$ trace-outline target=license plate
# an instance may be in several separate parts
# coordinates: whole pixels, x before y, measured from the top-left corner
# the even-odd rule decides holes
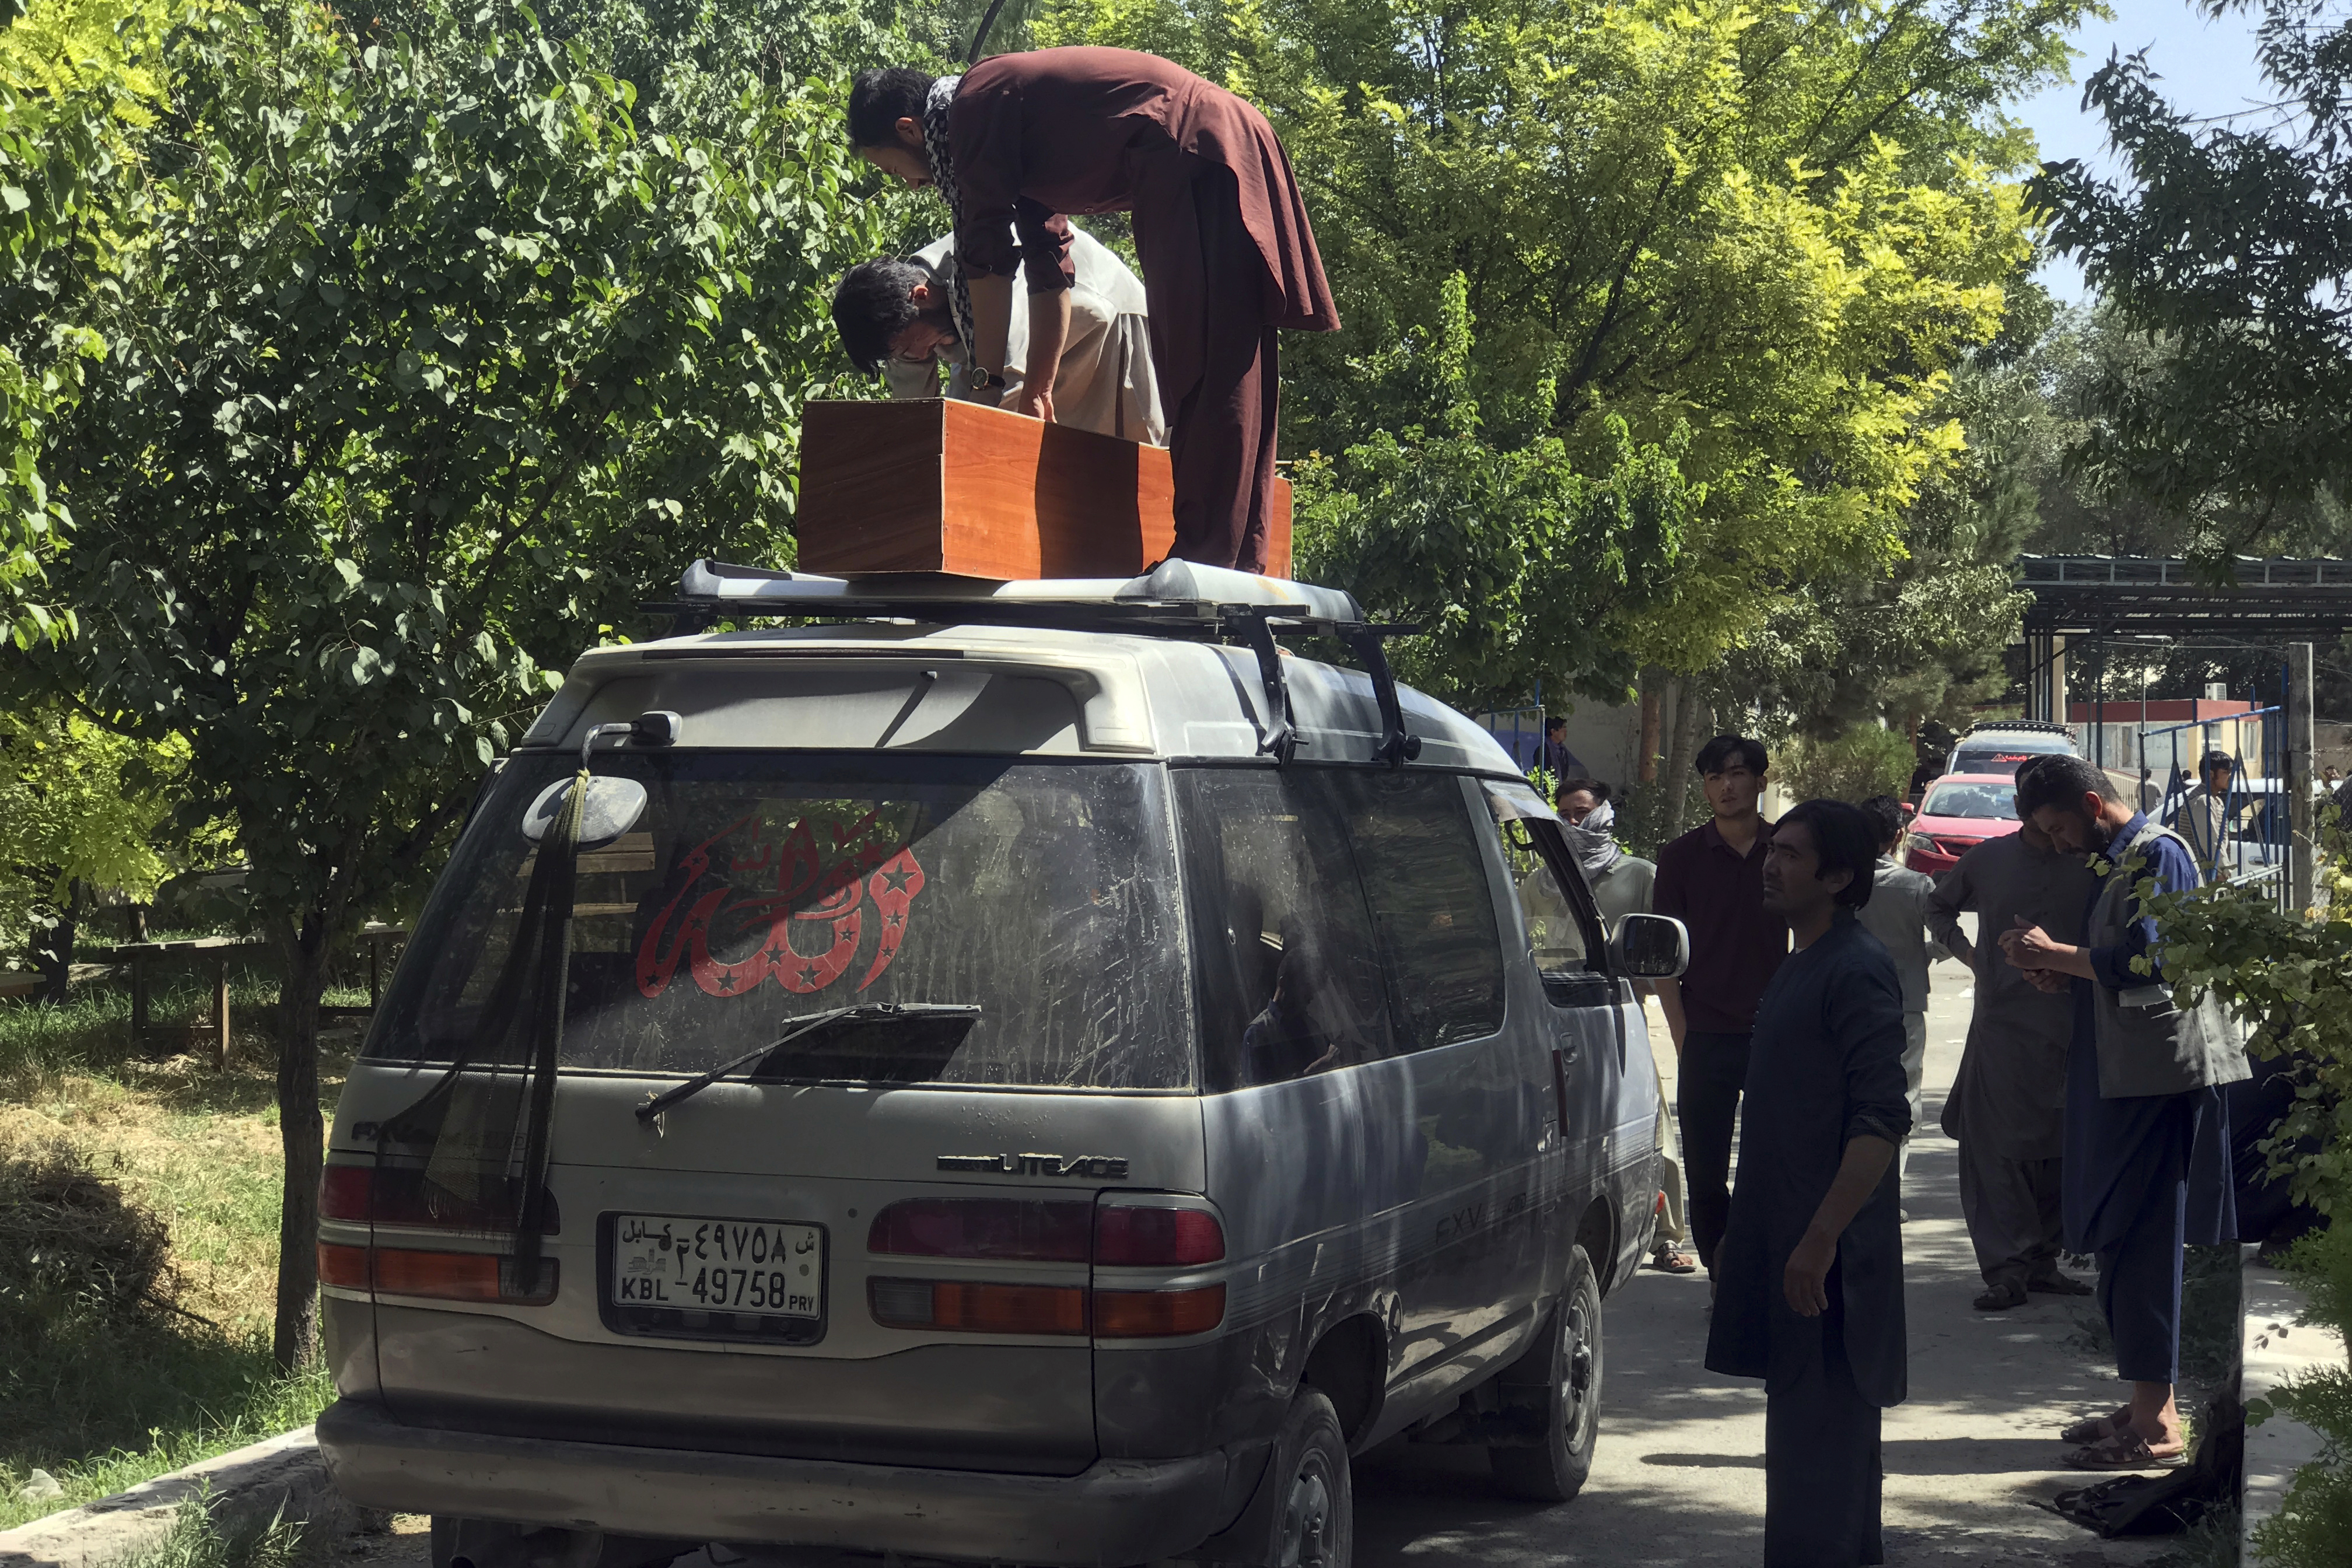
[[[736,1320],[821,1319],[824,1287],[824,1233],[818,1226],[783,1222],[623,1214],[614,1215],[608,1300],[615,1308],[690,1315],[684,1321],[698,1326],[703,1313],[725,1313]]]

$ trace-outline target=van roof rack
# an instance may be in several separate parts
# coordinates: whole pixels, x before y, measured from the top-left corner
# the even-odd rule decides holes
[[[822,576],[733,564],[702,557],[683,573],[677,601],[645,605],[645,611],[673,615],[672,636],[706,632],[721,620],[780,617],[832,620],[903,619],[921,622],[1111,632],[1194,640],[1228,639],[1255,651],[1271,719],[1261,727],[1259,751],[1286,764],[1297,747],[1286,678],[1276,639],[1284,636],[1329,636],[1347,647],[1370,678],[1384,731],[1373,759],[1395,767],[1419,755],[1420,740],[1405,731],[1397,686],[1382,648],[1383,639],[1417,633],[1418,626],[1370,624],[1351,595],[1339,590],[1170,559],[1147,574],[1132,578],[1022,580],[998,583],[901,574],[857,577]]]
[[[2022,731],[2072,734],[2072,726],[2056,721],[2016,719],[1982,721],[1972,725],[1960,738],[1990,731]]]

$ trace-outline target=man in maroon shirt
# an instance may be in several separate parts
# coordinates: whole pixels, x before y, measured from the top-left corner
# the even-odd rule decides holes
[[[1659,982],[1660,997],[1678,1058],[1677,1096],[1688,1220],[1701,1260],[1712,1271],[1729,1209],[1729,1170],[1734,1125],[1748,1069],[1749,1041],[1759,999],[1788,951],[1788,924],[1764,906],[1762,872],[1772,827],[1757,810],[1769,759],[1761,742],[1738,736],[1717,736],[1701,749],[1696,762],[1714,818],[1659,849],[1652,911],[1681,920],[1689,931],[1690,961],[1681,980]]]
[[[1030,299],[1030,343],[1016,412],[1052,419],[1051,386],[1067,330],[1068,214],[1129,210],[1144,273],[1154,369],[1171,426],[1176,557],[1263,572],[1276,470],[1277,328],[1336,331],[1339,321],[1288,158],[1265,119],[1239,97],[1156,56],[1113,48],[1066,47],[992,57],[958,78],[937,79],[903,68],[865,72],[855,80],[848,110],[850,140],[862,157],[914,186],[936,185],[950,205],[961,266],[956,309],[981,385],[1003,383],[1014,271],[1024,272]]]

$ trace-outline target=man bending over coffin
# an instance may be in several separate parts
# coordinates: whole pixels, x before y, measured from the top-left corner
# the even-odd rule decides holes
[[[850,141],[864,158],[913,186],[936,186],[952,213],[961,269],[952,306],[981,385],[1006,391],[1014,271],[1022,271],[1031,300],[1019,413],[1052,419],[1057,366],[1068,339],[1074,268],[1066,212],[1130,211],[1146,283],[1153,363],[1171,431],[1176,556],[1208,564],[1263,571],[1273,494],[1277,408],[1276,328],[1335,331],[1339,321],[1288,159],[1265,118],[1242,99],[1157,57],[1113,48],[1073,47],[994,56],[958,77],[937,79],[903,68],[865,72],[855,80],[848,110]]]
[[[1002,393],[972,384],[971,357],[951,310],[955,257],[950,235],[905,258],[885,258],[855,267],[841,279],[833,302],[834,319],[851,359],[866,374],[882,369],[894,399],[939,397],[940,367],[945,364],[949,397],[996,406],[1015,406],[1024,391],[1028,334],[1027,296],[1014,294],[1008,340],[1007,389]],[[1144,287],[1116,254],[1080,229],[1068,236],[1075,282],[1068,293],[1070,321],[1050,397],[1057,422],[1123,439],[1164,447],[1167,434],[1151,362]]]
[[[1717,1290],[1705,1364],[1711,1370],[1767,1382],[1765,1568],[1843,1568],[1882,1563],[1880,1412],[1906,1395],[1906,1342],[1895,1152],[1909,1128],[1902,993],[1892,959],[1854,915],[1872,897],[1877,834],[1856,806],[1817,799],[1792,807],[1775,826],[1761,875],[1766,910],[1787,919],[1795,946],[1764,990],[1756,1013],[1746,1085],[1737,1183],[1713,1269]]]

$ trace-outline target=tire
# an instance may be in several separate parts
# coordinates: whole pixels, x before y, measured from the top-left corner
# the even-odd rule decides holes
[[[1346,1440],[1329,1398],[1311,1386],[1301,1386],[1289,1405],[1270,1458],[1265,1485],[1273,1488],[1270,1540],[1262,1560],[1266,1568],[1351,1568],[1353,1527],[1351,1479]]]
[[[1530,1446],[1489,1447],[1490,1468],[1502,1493],[1514,1499],[1548,1503],[1562,1503],[1575,1497],[1590,1475],[1597,1438],[1602,1384],[1601,1302],[1595,1272],[1582,1247],[1572,1247],[1567,1279],[1541,1342],[1502,1375],[1506,1393],[1533,1394],[1541,1400],[1544,1440]]]

